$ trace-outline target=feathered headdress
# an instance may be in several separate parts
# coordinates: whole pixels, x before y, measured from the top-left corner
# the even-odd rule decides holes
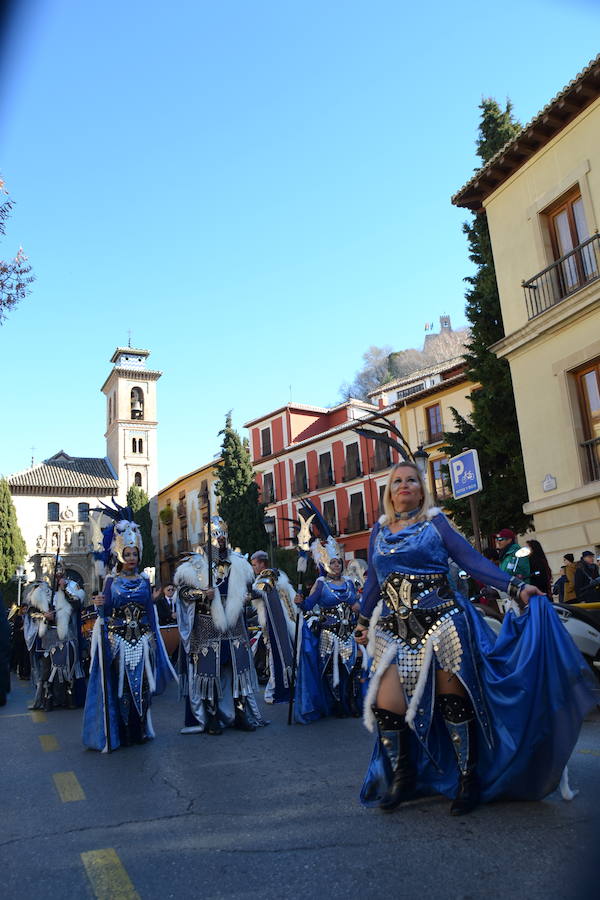
[[[301,502],[300,512],[305,520],[309,522],[313,539],[310,544],[310,548],[313,559],[321,574],[333,574],[331,567],[331,560],[336,559],[341,561],[343,567],[344,562],[342,550],[332,534],[329,526],[315,505],[309,500],[305,498]]]
[[[100,501],[103,507],[93,509],[92,512],[97,512],[113,520],[111,524],[101,529],[103,534],[102,549],[94,553],[96,559],[104,563],[105,571],[110,570],[113,559],[123,562],[123,553],[126,547],[137,547],[140,561],[142,557],[143,544],[139,527],[135,521],[133,511],[129,506],[123,507],[112,497],[112,507]]]

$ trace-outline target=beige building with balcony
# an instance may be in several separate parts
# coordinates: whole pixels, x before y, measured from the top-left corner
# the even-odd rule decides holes
[[[173,578],[176,566],[181,555],[194,550],[197,545],[204,542],[203,527],[208,515],[207,490],[210,497],[211,515],[217,514],[217,499],[215,493],[215,482],[217,478],[220,458],[218,458],[177,479],[158,492],[158,504],[159,539],[158,546],[160,570],[160,581],[163,586]]]
[[[523,509],[534,517],[535,532],[545,549],[555,572],[564,553],[600,548],[600,233],[600,55],[549,103],[517,136],[507,143],[453,198],[455,205],[487,213],[506,337],[491,348],[510,363],[530,502]]]

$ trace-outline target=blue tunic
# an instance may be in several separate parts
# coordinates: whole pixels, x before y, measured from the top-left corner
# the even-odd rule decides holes
[[[350,609],[358,600],[356,589],[351,579],[345,577],[339,582],[320,576],[313,591],[299,606],[305,613],[317,608],[321,611],[317,628],[311,628],[305,619],[303,626],[295,699],[295,720],[303,725],[331,714],[334,700],[332,686],[347,714],[353,714],[349,702],[351,692],[359,708],[362,702],[362,685],[354,685],[347,680],[359,677],[356,668],[357,659],[366,655],[356,642],[353,634],[356,615]],[[339,612],[347,621],[345,628]]]
[[[410,709],[414,734],[413,752],[418,771],[418,788],[422,793],[439,792],[454,796],[459,781],[456,760],[446,728],[435,710],[435,671],[441,667],[456,674],[473,702],[478,724],[478,773],[484,802],[499,797],[539,799],[555,789],[577,739],[583,716],[593,706],[588,667],[545,596],[533,596],[526,611],[520,617],[508,612],[497,640],[474,607],[446,586],[441,590],[427,590],[412,604],[420,621],[431,618],[436,624],[414,647],[394,636],[381,625],[376,626],[376,646],[369,703],[374,703],[378,681],[389,664],[396,663],[408,702],[413,696],[419,702]],[[393,606],[380,593],[380,586],[394,573],[447,577],[451,559],[480,581],[506,591],[510,578],[478,553],[439,513],[429,521],[417,523],[393,534],[387,526],[376,525],[371,535],[368,574],[362,600],[361,613],[370,618],[381,599],[380,624],[393,617]],[[392,772],[378,738],[361,794],[364,805],[377,804],[384,794]]]
[[[149,694],[161,694],[170,679],[176,677],[167,655],[159,628],[149,582],[143,575],[132,578],[118,577],[107,580],[104,589],[105,604],[100,608],[92,639],[90,674],[83,721],[83,742],[86,747],[102,751],[117,749],[120,745],[120,721],[125,713],[122,701],[124,695],[131,696],[132,706],[128,713],[143,720],[147,737],[154,737],[149,711]],[[110,745],[107,739],[107,722],[110,728]],[[107,619],[116,629],[108,631]],[[135,610],[133,625],[131,611]]]

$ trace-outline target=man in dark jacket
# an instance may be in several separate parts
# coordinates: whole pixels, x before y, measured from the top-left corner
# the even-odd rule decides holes
[[[164,588],[162,592],[155,592],[155,599],[160,626],[175,624],[177,618],[176,613],[176,604],[174,596],[175,587],[172,583],[168,583]]]
[[[600,602],[600,574],[598,566],[595,561],[595,557],[593,551],[585,551],[582,555],[575,572],[575,590],[578,603],[585,602]]]

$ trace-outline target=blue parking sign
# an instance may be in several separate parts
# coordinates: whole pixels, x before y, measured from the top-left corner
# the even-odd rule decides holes
[[[482,484],[477,450],[467,450],[449,460],[449,469],[454,500],[467,497],[482,490]]]

